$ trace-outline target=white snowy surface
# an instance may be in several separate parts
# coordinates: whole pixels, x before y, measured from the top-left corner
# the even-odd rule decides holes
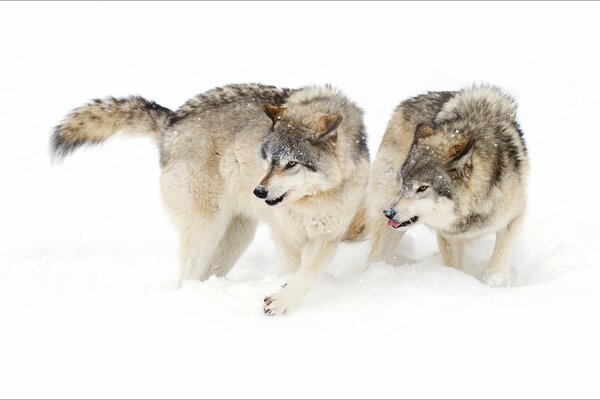
[[[600,357],[600,260],[598,152],[600,134],[597,122],[600,106],[599,3],[232,3],[4,3],[0,4],[0,242],[0,397],[599,397],[598,361]],[[174,110],[195,94],[226,83],[258,82],[290,87],[329,82],[341,88],[363,108],[373,155],[393,109],[401,100],[428,90],[453,90],[477,81],[498,84],[514,95],[520,104],[519,117],[530,149],[531,166],[529,215],[513,259],[517,285],[507,288],[490,288],[478,281],[493,246],[493,237],[484,237],[468,246],[465,273],[441,266],[433,233],[421,226],[408,233],[399,252],[415,261],[397,268],[378,263],[365,273],[358,272],[369,242],[341,246],[327,273],[292,314],[274,319],[262,315],[261,300],[287,280],[267,226],[260,226],[255,240],[228,277],[187,283],[179,291],[171,288],[177,265],[177,236],[160,205],[158,154],[150,139],[113,139],[101,147],[80,151],[60,165],[51,167],[47,150],[50,130],[69,110],[96,96],[140,94]]]

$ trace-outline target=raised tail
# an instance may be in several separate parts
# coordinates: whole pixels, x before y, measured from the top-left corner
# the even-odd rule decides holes
[[[85,105],[75,109],[60,122],[54,129],[50,142],[52,161],[60,161],[77,149],[81,146],[99,144],[117,133],[134,134],[144,134],[152,136],[158,142],[162,131],[168,127],[173,116],[174,112],[153,102],[138,96],[119,98],[96,99]]]

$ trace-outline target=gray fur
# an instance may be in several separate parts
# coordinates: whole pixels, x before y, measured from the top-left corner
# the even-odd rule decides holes
[[[369,158],[361,110],[340,92],[329,86],[284,89],[257,84],[244,84],[216,88],[191,99],[175,112],[138,97],[95,101],[72,112],[58,125],[52,137],[54,155],[66,155],[82,145],[99,143],[119,132],[148,134],[156,140],[160,151],[161,188],[165,206],[180,233],[181,241],[181,278],[207,279],[211,274],[224,275],[229,271],[250,242],[258,220],[264,220],[270,225],[288,268],[300,271],[278,292],[265,298],[263,307],[266,314],[281,314],[294,307],[309,289],[328,263],[360,207],[368,179]]]
[[[116,132],[141,133],[150,133],[158,140],[161,133],[169,126],[174,115],[172,111],[153,102],[138,96],[132,96],[124,98],[109,97],[105,99],[95,99],[85,105],[74,110],[68,115],[55,127],[51,137],[50,149],[53,160],[60,161],[77,149],[83,146],[95,145],[101,143]]]
[[[422,222],[438,232],[443,262],[447,265],[458,267],[462,258],[462,242],[487,233],[498,232],[498,244],[488,270],[491,284],[507,283],[508,259],[517,228],[520,224],[526,203],[526,183],[528,172],[528,156],[523,136],[516,118],[516,101],[497,87],[483,85],[471,87],[457,92],[431,92],[402,102],[391,120],[374,163],[369,192],[371,200],[369,218],[374,241],[370,261],[386,259],[403,233],[381,228],[387,222],[381,212],[385,207],[387,215],[395,215],[389,223],[398,228],[412,226],[412,222]],[[386,198],[385,202],[374,197]]]
[[[444,92],[431,92],[408,99],[401,102],[396,111],[401,110],[405,119],[415,125],[425,121],[432,121],[444,104],[458,93],[455,91],[446,91]]]
[[[434,92],[420,97],[421,101],[411,101],[405,102],[407,114],[413,116],[431,116],[432,112],[435,117],[421,120],[419,122],[430,122],[436,133],[431,137],[415,140],[408,157],[399,171],[398,180],[401,187],[401,197],[409,194],[415,184],[428,183],[433,188],[436,195],[452,198],[453,194],[469,193],[472,182],[465,174],[476,174],[483,185],[478,185],[478,190],[472,193],[474,197],[488,197],[493,190],[500,187],[503,177],[509,174],[521,176],[520,164],[527,161],[527,153],[525,143],[516,118],[516,104],[510,96],[504,94],[500,89],[488,86],[483,86],[460,92]],[[491,215],[482,214],[475,209],[463,211],[457,204],[455,210],[460,217],[456,224],[447,231],[448,234],[467,232],[472,229],[484,229],[491,219]],[[449,159],[447,153],[450,146],[470,140],[474,142],[471,156],[481,160],[463,168],[458,167],[456,162]],[[442,97],[446,102],[437,102]],[[492,214],[495,210],[490,210],[488,214]],[[422,103],[429,103],[424,108]]]
[[[297,90],[259,84],[234,84],[215,88],[203,93],[199,94],[186,102],[177,111],[174,120],[178,121],[194,115],[199,112],[211,109],[218,109],[229,104],[235,104],[245,100],[262,104],[267,103],[279,105],[283,104],[290,94]]]

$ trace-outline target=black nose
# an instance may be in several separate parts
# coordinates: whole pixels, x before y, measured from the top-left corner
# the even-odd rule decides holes
[[[389,219],[393,219],[396,214],[396,212],[391,208],[387,208],[383,210],[383,214]]]
[[[267,197],[268,193],[268,192],[264,187],[260,186],[259,186],[255,188],[253,192],[256,197],[263,199]]]

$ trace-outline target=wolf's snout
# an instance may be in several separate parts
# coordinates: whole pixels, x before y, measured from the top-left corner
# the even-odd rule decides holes
[[[387,208],[383,210],[383,214],[389,219],[391,220],[395,217],[396,213],[392,208]]]
[[[253,192],[255,196],[261,199],[265,199],[268,195],[268,190],[262,186],[257,186],[254,190]]]

